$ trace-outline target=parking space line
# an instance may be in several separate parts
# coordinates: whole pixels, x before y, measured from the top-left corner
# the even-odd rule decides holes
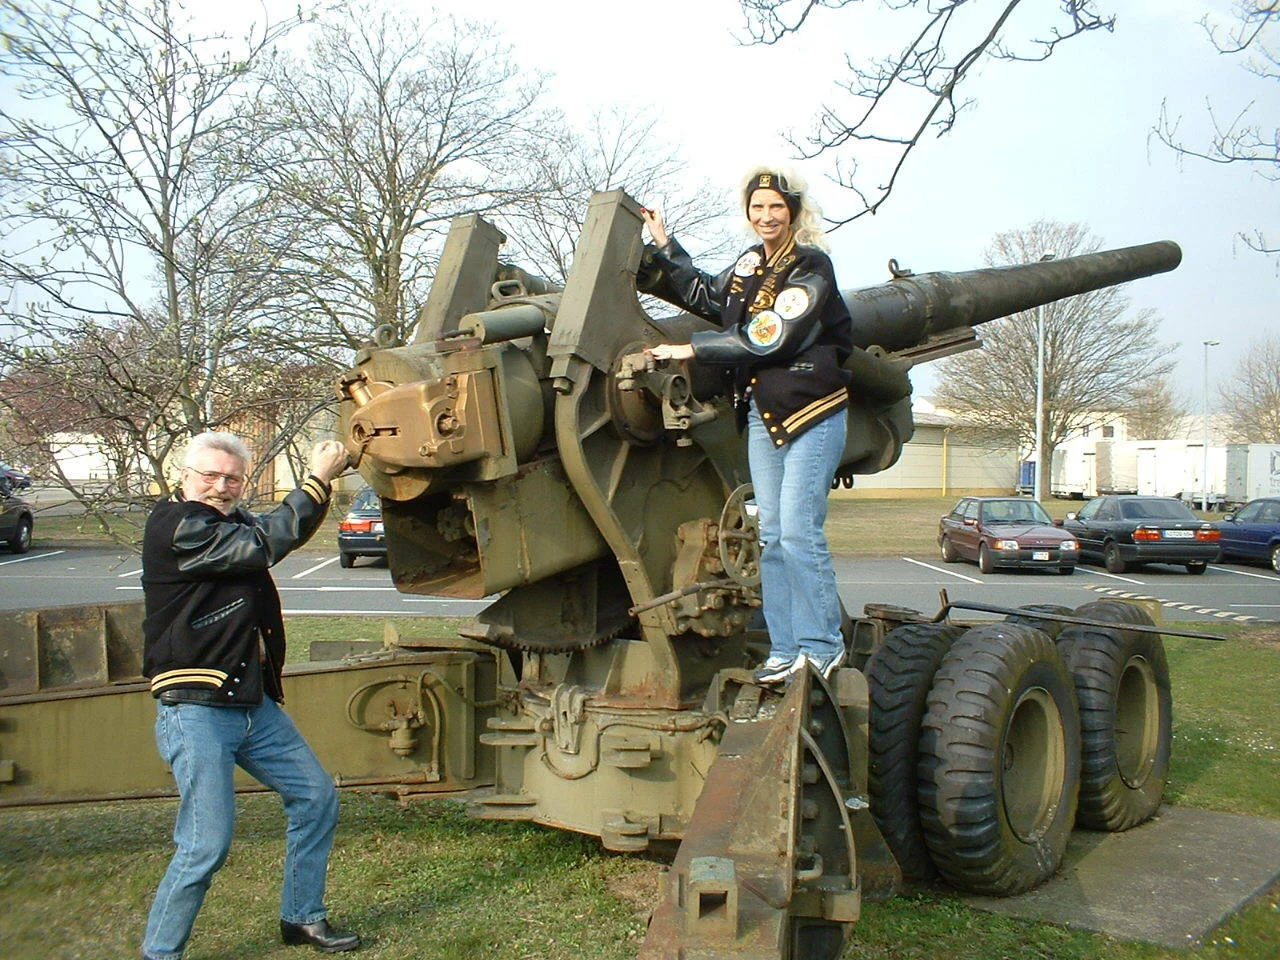
[[[14,559],[4,561],[0,561],[0,566],[24,562],[36,559],[43,559],[65,553],[64,549],[42,554],[30,554]]]
[[[293,586],[277,585],[278,592],[313,592],[334,593],[357,592],[386,592],[393,593],[398,592],[394,586],[370,586],[366,587],[356,586],[320,586],[316,587],[302,586]],[[140,591],[144,588],[140,585],[121,585],[114,588],[119,591]]]
[[[1146,585],[1145,582],[1097,570],[1086,568],[1077,564],[1076,571],[1108,578],[1136,585]]]
[[[1234,569],[1215,565],[1210,567],[1209,569],[1250,577],[1253,577],[1266,580],[1280,580],[1280,578],[1272,575]]]
[[[340,558],[337,556],[333,556],[297,574],[293,575],[290,579],[299,579],[327,566],[337,561]]]
[[[1216,618],[1245,623],[1252,622],[1259,622],[1259,618],[1251,615],[1236,614],[1229,611],[1169,600],[1152,596],[1138,594],[1105,587],[1090,587],[1089,590],[1122,599],[1128,599],[1152,601],[1158,603],[1165,608],[1187,612],[1193,612]],[[1247,606],[1242,604],[1234,604],[1231,606]]]
[[[943,568],[937,567],[925,562],[908,557],[900,557],[904,561],[921,566],[939,573],[946,574],[966,581],[971,583],[980,584],[985,581],[978,579]]]
[[[120,574],[117,574],[118,578],[125,578],[140,575],[143,571],[140,567],[139,569]]]
[[[284,608],[282,612],[284,616],[349,616],[362,617],[385,616],[408,617],[420,617],[427,618],[435,615],[422,612],[416,613],[406,609],[371,610],[365,609],[342,609],[334,610],[326,609]]]

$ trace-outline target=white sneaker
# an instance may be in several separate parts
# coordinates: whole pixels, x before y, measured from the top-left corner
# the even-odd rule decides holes
[[[753,675],[753,679],[758,683],[767,684],[783,682],[799,670],[803,668],[806,662],[805,658],[802,654],[792,658],[769,656]]]
[[[834,672],[845,662],[845,652],[843,648],[830,656],[825,657],[806,654],[802,655],[824,679],[830,680]]]

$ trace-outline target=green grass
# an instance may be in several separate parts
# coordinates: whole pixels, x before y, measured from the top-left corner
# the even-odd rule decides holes
[[[382,618],[349,616],[339,617],[317,616],[298,616],[286,618],[286,663],[308,662],[311,642],[325,640],[368,640],[382,642],[387,624],[394,628],[405,638],[417,637],[444,638],[457,636],[461,626],[468,622],[468,617],[416,617]]]
[[[422,800],[403,807],[383,798],[344,793],[342,819],[332,863],[329,900],[335,920],[356,929],[372,943],[364,955],[393,960],[460,960],[464,958],[610,960],[635,957],[660,870],[652,860],[605,853],[594,839],[528,825],[470,821],[455,802]],[[155,801],[0,812],[0,955],[7,960],[135,956],[151,894],[169,856],[174,802]],[[1178,804],[1280,819],[1280,634],[1273,628],[1214,624],[1228,639],[1223,643],[1172,638],[1167,641],[1175,701],[1174,754],[1168,798]],[[988,914],[969,907],[943,888],[912,889],[884,904],[866,904],[846,956],[850,960],[1180,960],[1273,960],[1280,955],[1280,887],[1276,885],[1191,951],[1174,950]],[[236,843],[206,902],[187,956],[192,960],[282,960],[307,955],[278,945],[276,926],[283,820],[277,800],[269,794],[241,798]],[[312,639],[381,638],[381,622],[315,617],[290,619],[291,659],[300,659]],[[459,622],[407,619],[396,623],[406,634],[453,633]]]

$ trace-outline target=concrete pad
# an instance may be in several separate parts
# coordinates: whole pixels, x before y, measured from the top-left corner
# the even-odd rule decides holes
[[[1190,948],[1280,876],[1280,821],[1166,805],[1152,821],[1120,834],[1075,830],[1058,874],[1036,890],[1017,898],[962,897],[967,904],[994,913],[1104,933],[1120,939],[1144,941],[1176,948]]]

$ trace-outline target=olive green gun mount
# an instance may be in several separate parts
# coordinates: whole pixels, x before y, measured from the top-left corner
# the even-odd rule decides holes
[[[639,207],[621,191],[595,195],[563,290],[498,262],[503,235],[478,216],[455,219],[412,341],[400,344],[381,330],[340,381],[343,427],[362,474],[382,497],[391,577],[402,592],[493,599],[465,634],[510,653],[499,659],[499,707],[479,741],[494,749],[495,790],[472,806],[480,817],[528,820],[598,836],[608,849],[636,851],[681,841],[642,952],[642,957],[836,957],[865,897],[888,897],[900,883],[900,868],[868,810],[868,656],[904,615],[887,605],[847,623],[851,665],[828,682],[808,670],[782,693],[753,684],[748,669],[767,650],[767,637],[752,625],[760,606],[758,535],[728,381],[721,371],[694,363],[655,363],[643,353],[648,345],[683,340],[709,322],[686,314],[655,322],[640,305],[635,282],[644,252]],[[839,476],[875,473],[894,464],[913,432],[908,371],[913,364],[980,345],[976,325],[1056,300],[1175,268],[1179,247],[1165,242],[1023,266],[912,276],[892,263],[889,283],[844,294],[855,326],[848,433]],[[1035,733],[1026,832],[1065,815],[1074,719],[1041,698],[1028,728],[1067,730],[1055,738]]]

